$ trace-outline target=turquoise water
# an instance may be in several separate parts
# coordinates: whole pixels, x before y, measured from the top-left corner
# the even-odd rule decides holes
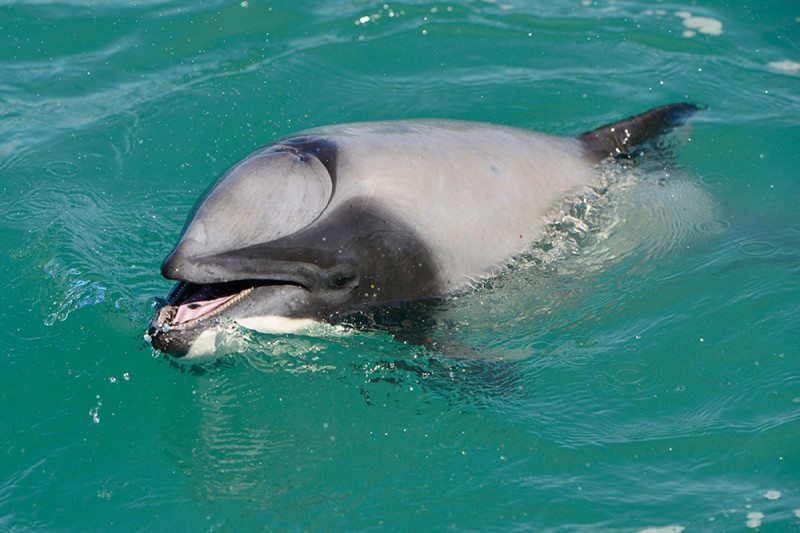
[[[797,337],[800,308],[800,5],[793,1],[759,3],[606,1],[250,2],[13,2],[0,5],[0,225],[2,288],[0,459],[0,529],[371,529],[642,529],[795,530],[800,528],[800,348]],[[705,104],[670,163],[608,172],[608,194],[565,204],[574,214],[587,201],[594,214],[578,221],[565,217],[505,274],[448,303],[438,334],[478,360],[446,358],[373,331],[346,331],[320,336],[251,336],[239,352],[196,366],[172,363],[141,340],[155,300],[171,287],[157,272],[200,193],[231,164],[271,139],[303,128],[339,122],[420,117],[481,120],[570,135],[671,101]]]

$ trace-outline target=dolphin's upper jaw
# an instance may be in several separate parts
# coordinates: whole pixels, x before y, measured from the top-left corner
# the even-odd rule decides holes
[[[198,284],[180,280],[167,299],[157,308],[147,332],[148,341],[157,349],[179,357],[187,353],[192,343],[202,331],[216,326],[227,311],[244,301],[258,288],[264,286],[293,285],[308,290],[300,284],[292,282],[269,280],[244,280],[209,284]]]

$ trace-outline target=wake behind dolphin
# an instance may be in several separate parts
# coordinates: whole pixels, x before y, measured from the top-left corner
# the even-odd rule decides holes
[[[324,127],[291,136],[255,152],[226,172],[189,218],[178,244],[162,265],[163,276],[179,281],[165,302],[156,312],[147,334],[154,347],[177,356],[195,356],[212,349],[217,335],[230,322],[266,333],[290,332],[319,322],[337,324],[359,310],[415,300],[432,299],[468,288],[473,282],[496,273],[547,229],[547,214],[567,195],[597,182],[596,165],[605,159],[630,157],[639,146],[651,142],[685,120],[697,107],[679,102],[573,137],[559,137],[510,127],[457,121],[427,120],[348,124]]]

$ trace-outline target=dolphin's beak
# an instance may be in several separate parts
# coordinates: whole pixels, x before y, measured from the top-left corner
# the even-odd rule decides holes
[[[255,292],[260,295],[259,300],[263,302],[265,293],[278,296],[289,289],[307,291],[301,284],[283,281],[261,280],[241,280],[220,283],[200,284],[183,281],[178,282],[166,300],[160,303],[148,328],[146,336],[154,348],[177,357],[181,357],[187,354],[192,344],[203,331],[219,326],[221,318],[229,315],[233,307],[252,305],[248,300]]]

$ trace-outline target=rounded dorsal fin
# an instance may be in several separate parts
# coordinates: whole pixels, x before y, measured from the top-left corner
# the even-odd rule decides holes
[[[686,119],[699,109],[696,105],[688,103],[674,103],[652,109],[648,111],[617,122],[605,125],[577,136],[593,160],[599,161],[608,157],[617,156],[627,153],[631,148],[648,142],[684,123]]]

